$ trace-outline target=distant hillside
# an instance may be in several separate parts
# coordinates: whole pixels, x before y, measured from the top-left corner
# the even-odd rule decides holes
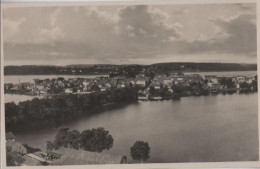
[[[101,64],[86,65],[82,64],[77,65],[57,66],[38,66],[34,65],[18,66],[4,66],[4,74],[7,75],[77,75],[100,74],[109,74],[110,72],[123,70],[127,70],[127,68],[131,68],[131,70],[141,71],[144,68],[150,68],[154,69],[156,73],[167,72],[177,71],[188,72],[195,72],[230,71],[257,71],[257,64],[248,64],[226,63],[207,63],[177,62],[171,63],[158,63],[150,65],[123,65]]]
[[[199,72],[226,71],[252,71],[257,70],[257,65],[255,64],[246,64],[228,63],[196,63],[188,62],[190,63],[184,62],[177,62],[175,63],[161,63],[153,64],[153,66],[157,68],[158,71],[181,71],[179,70],[186,72]]]

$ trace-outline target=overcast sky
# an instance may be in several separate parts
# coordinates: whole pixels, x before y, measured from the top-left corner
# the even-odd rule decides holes
[[[211,62],[256,63],[256,4],[215,4],[213,5],[175,5],[137,6],[116,6],[82,7],[33,7],[7,8],[3,10],[3,29],[5,65],[29,65],[33,64],[42,65],[93,64],[148,64],[162,62]]]

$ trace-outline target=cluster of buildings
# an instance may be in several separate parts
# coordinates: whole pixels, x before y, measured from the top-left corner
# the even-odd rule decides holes
[[[155,90],[159,90],[163,87],[164,88],[168,88],[169,93],[175,93],[171,86],[193,87],[197,87],[193,85],[200,84],[199,88],[205,90],[213,92],[213,91],[217,91],[227,89],[227,88],[240,89],[242,83],[251,84],[258,79],[255,77],[247,77],[243,76],[231,77],[218,77],[214,75],[206,76],[202,76],[198,74],[193,74],[185,75],[181,73],[173,73],[168,75],[157,74],[153,77],[148,77],[143,74],[139,74],[134,78],[127,77],[122,75],[113,77],[108,77],[82,78],[72,78],[66,79],[62,78],[39,80],[41,79],[34,79],[34,83],[5,84],[5,89],[6,93],[27,94],[37,95],[40,94],[72,94],[70,93],[79,94],[86,94],[98,91],[104,91],[108,90],[112,88],[123,88],[133,86],[140,86],[139,94],[149,94],[149,88],[153,86]],[[230,85],[226,84],[227,82],[232,83],[232,88]]]
[[[139,84],[140,85],[144,85],[146,84],[146,80],[141,78],[127,78],[124,76],[120,76],[111,78],[107,77],[85,78],[71,78],[67,79],[67,80],[63,78],[51,79],[46,79],[42,80],[38,79],[34,79],[34,83],[30,83],[10,84],[5,84],[5,90],[7,93],[11,91],[18,93],[22,91],[26,91],[31,94],[33,95],[42,94],[51,94],[55,93],[56,94],[64,93],[71,94],[69,93],[82,94],[91,93],[97,91],[104,91],[108,90],[113,87],[114,88],[121,88],[128,87],[131,85]]]
[[[171,95],[175,93],[174,86],[178,86],[182,88],[184,95],[199,95],[203,91],[207,93],[214,93],[230,91],[238,91],[242,90],[242,86],[246,86],[248,90],[254,90],[257,86],[256,82],[253,86],[253,82],[257,81],[257,76],[251,77],[240,76],[232,77],[219,77],[215,75],[208,75],[202,76],[198,74],[190,74],[186,75],[178,73],[174,73],[169,75],[157,75],[153,78],[149,84],[146,89],[139,93],[138,99],[143,100],[160,100],[164,98],[158,92],[154,96],[151,92],[151,86],[155,90],[159,91],[163,88],[165,90]]]

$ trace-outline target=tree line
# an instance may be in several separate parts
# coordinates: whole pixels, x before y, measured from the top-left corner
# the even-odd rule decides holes
[[[41,98],[43,99],[36,98],[16,104],[13,102],[9,103],[5,103],[5,114],[6,130],[9,131],[36,129],[42,128],[47,126],[52,127],[56,127],[60,125],[63,121],[70,119],[75,118],[81,115],[91,115],[96,113],[95,109],[102,107],[102,105],[111,104],[125,104],[129,102],[137,101],[137,94],[138,88],[133,87],[119,89],[115,88],[108,91],[102,92],[96,92],[88,94],[76,95],[71,94],[67,95],[57,95],[47,98]]]

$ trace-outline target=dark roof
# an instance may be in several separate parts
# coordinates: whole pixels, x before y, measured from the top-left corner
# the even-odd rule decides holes
[[[16,138],[12,132],[7,132],[6,135],[6,140],[13,139],[15,139]]]

